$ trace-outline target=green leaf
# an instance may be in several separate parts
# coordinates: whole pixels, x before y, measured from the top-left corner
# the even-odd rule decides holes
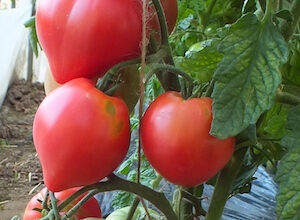
[[[230,27],[228,34],[219,46],[220,52],[224,53],[224,58],[218,66],[214,76],[216,82],[212,96],[214,100],[213,105],[213,114],[214,116],[212,124],[211,134],[222,139],[236,135],[251,124],[255,124],[257,120],[262,113],[273,105],[273,100],[277,89],[281,81],[281,76],[279,71],[279,67],[282,62],[286,62],[288,54],[287,45],[280,33],[276,29],[269,19],[266,23],[261,23],[254,14],[247,14]]]
[[[276,180],[279,185],[279,190],[276,197],[277,203],[276,209],[278,216],[278,220],[285,219],[299,219],[295,217],[298,209],[300,211],[300,178],[299,174],[300,170],[300,144],[299,146],[292,148],[282,159],[279,165],[277,173]]]
[[[284,9],[284,10],[279,11],[273,15],[277,16],[276,17],[284,19],[289,22],[292,22],[293,18],[293,17],[292,13],[288,10]]]
[[[287,121],[287,117],[290,107],[279,104],[277,104],[271,108],[268,112],[260,127],[260,132],[263,133],[267,133],[270,138],[279,139],[283,137],[283,136],[287,134],[287,130],[285,129],[285,125]]]
[[[288,153],[284,156],[280,162],[277,173],[276,180],[279,186],[279,190],[276,197],[277,201],[276,211],[279,219],[299,219],[300,201],[300,178],[299,174],[300,170],[300,111],[300,105],[299,105],[290,110],[286,127],[291,132],[283,138],[281,142],[282,145],[288,148]]]
[[[184,71],[197,79],[201,82],[206,82],[210,81],[216,68],[218,63],[223,59],[223,55],[217,51],[217,46],[219,42],[218,40],[207,40],[193,45],[186,53],[185,57],[177,58],[175,59],[176,65]]]
[[[289,82],[294,85],[299,86],[300,86],[300,50],[294,49],[291,51],[289,63],[285,64],[282,71],[283,77],[284,80]]]
[[[281,141],[281,144],[286,147],[288,148],[299,147],[300,149],[300,105],[297,105],[297,106],[291,109],[288,115],[288,121],[285,128],[292,131],[286,135]]]
[[[35,26],[35,19],[36,21],[35,16],[33,16],[29,18],[24,24],[24,25],[26,28],[30,27]]]

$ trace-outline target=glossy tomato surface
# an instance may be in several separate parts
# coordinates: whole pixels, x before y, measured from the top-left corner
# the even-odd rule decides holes
[[[87,185],[97,182],[114,171],[124,158],[128,150],[130,138],[130,130],[128,110],[124,102],[118,98],[108,96],[96,89],[91,81],[83,78],[79,78],[71,81],[54,90],[43,100],[36,113],[33,125],[33,136],[34,142],[42,167],[45,184],[49,190],[55,192],[64,190],[71,187]]]
[[[140,44],[142,36],[142,0],[67,0],[63,1],[59,0],[39,0],[37,5],[36,20],[37,35],[41,45],[44,50],[49,61],[50,67],[55,80],[59,83],[64,83],[72,79],[82,77],[89,78],[100,77],[104,75],[107,70],[117,63],[138,57],[140,54]],[[177,0],[162,0],[162,4],[165,9],[167,23],[170,31],[174,28],[177,16]],[[155,13],[154,7],[149,6],[150,20],[148,28],[148,32],[152,29],[158,29],[159,25]]]
[[[39,193],[32,198],[31,199],[27,205],[24,213],[23,220],[33,220],[40,219],[42,216],[41,212],[32,209],[36,208],[41,209],[42,209],[41,203],[37,200],[43,201],[45,198],[46,192],[46,188],[43,188]],[[91,198],[76,212],[75,216],[79,219],[83,219],[87,217],[96,217],[100,218],[101,216],[101,210],[97,201],[95,198]],[[59,200],[58,204],[59,204],[71,195],[80,189],[81,188],[75,187],[77,188],[73,188],[59,192],[55,193],[55,197]],[[74,206],[84,197],[84,194],[69,204],[66,208],[62,210],[61,214],[65,213],[71,209]]]
[[[120,62],[137,57],[140,53],[140,46],[142,26],[142,9],[140,0],[40,0],[37,5],[36,20],[37,35],[49,61],[50,67],[54,77],[58,83],[64,83],[74,78],[83,77],[87,78],[100,77],[110,68],[114,65]]]
[[[199,185],[214,176],[224,167],[231,157],[234,149],[235,141],[233,137],[223,140],[214,137],[209,134],[212,120],[212,99],[208,98],[194,98],[185,100],[176,92],[166,92],[157,98],[147,109],[141,123],[141,134],[143,150],[151,165],[166,179],[175,184],[189,187]]]

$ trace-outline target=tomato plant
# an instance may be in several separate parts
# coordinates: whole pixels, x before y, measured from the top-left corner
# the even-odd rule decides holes
[[[33,197],[31,199],[28,203],[25,210],[23,218],[23,220],[34,220],[42,218],[42,213],[39,211],[33,209],[38,209],[42,210],[42,205],[41,203],[45,198],[47,188],[43,188],[40,192]],[[101,210],[97,201],[95,198],[91,198],[77,211],[75,215],[77,219],[83,219],[87,217],[96,217],[100,218],[101,216]],[[55,193],[56,198],[59,200],[58,204],[59,204],[75,192],[79,190],[81,188],[76,187],[75,188],[71,188],[60,192]],[[85,196],[83,195],[78,198],[70,203],[67,207],[62,210],[62,214],[67,212],[71,208],[79,202],[79,201]]]
[[[59,1],[41,0],[37,9],[37,29],[41,44],[48,56],[55,80],[61,83],[72,80],[49,94],[38,110],[35,118],[33,136],[42,165],[46,186],[53,191],[65,189],[74,186],[85,186],[81,192],[96,190],[91,193],[118,190],[122,191],[114,202],[115,207],[126,207],[126,219],[133,216],[140,201],[147,216],[147,204],[143,199],[149,200],[170,220],[190,220],[204,216],[206,220],[220,220],[227,200],[239,193],[250,192],[254,173],[261,166],[274,168],[279,186],[276,209],[279,219],[298,218],[300,206],[292,202],[299,199],[296,177],[298,172],[297,165],[300,161],[298,144],[299,137],[300,93],[298,68],[299,54],[299,0],[279,1],[246,1],[231,0],[217,1],[191,0],[187,1],[163,0],[142,1],[136,0]],[[128,113],[124,104],[117,98],[110,97],[95,89],[89,81],[82,79],[70,80],[77,77],[100,78],[108,69],[108,74],[99,81],[98,89],[124,99],[132,112],[132,129],[140,128],[136,151],[116,170],[128,149],[129,139]],[[161,191],[163,177],[181,187],[175,187],[172,204]],[[204,181],[215,187],[207,210],[202,209]],[[173,30],[177,15],[178,2],[178,24],[169,39],[169,33]],[[126,176],[126,180],[112,173],[114,169],[118,173]],[[161,175],[157,175],[150,166],[149,161]],[[149,40],[149,34],[154,29],[156,34]],[[134,107],[139,96],[139,111]],[[53,211],[46,216],[54,218]],[[147,30],[142,37],[142,27]],[[97,183],[103,176],[108,178]],[[137,59],[143,50],[141,59]],[[133,63],[134,69],[129,68]],[[143,146],[145,156],[141,150]]]
[[[179,185],[191,187],[202,183],[217,174],[225,165],[231,157],[234,149],[234,138],[230,138],[223,140],[214,137],[209,134],[212,118],[212,111],[211,107],[212,101],[210,98],[194,98],[185,100],[176,92],[166,92],[155,100],[148,108],[141,122],[141,137],[143,149],[146,156],[153,167],[164,177],[173,183]]]
[[[85,185],[94,183],[102,179],[111,173],[121,162],[125,156],[129,146],[130,136],[129,119],[127,107],[120,98],[109,97],[98,90],[94,87],[92,82],[86,79],[80,78],[71,81],[58,88],[49,94],[40,105],[35,116],[33,127],[33,136],[34,142],[43,170],[44,180],[48,189],[55,192],[63,190],[72,187]]]

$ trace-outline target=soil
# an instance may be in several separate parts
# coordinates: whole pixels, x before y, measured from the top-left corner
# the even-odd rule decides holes
[[[38,83],[34,84],[27,83],[23,80],[18,80],[13,83],[8,91],[5,102],[3,104],[0,110],[0,220],[9,220],[16,215],[22,217],[27,203],[33,195],[40,191],[43,187],[42,173],[39,161],[34,148],[32,137],[32,125],[34,116],[37,108],[45,96],[44,92],[43,85]]]

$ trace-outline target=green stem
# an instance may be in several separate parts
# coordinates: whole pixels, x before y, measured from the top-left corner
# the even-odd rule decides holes
[[[188,194],[184,192],[187,192],[192,193],[193,189],[194,188],[182,188],[181,191],[181,195],[182,197],[180,207],[180,220],[193,220],[193,207],[192,203],[185,199],[184,198],[184,194]]]
[[[187,191],[183,190],[181,192],[183,198],[187,200],[194,205],[196,211],[196,215],[199,216],[201,215],[204,216],[206,215],[206,211],[202,208],[201,203],[201,199],[198,198],[194,196],[194,195]]]
[[[205,97],[211,97],[212,94],[214,89],[215,83],[216,82],[215,79],[212,79],[210,83],[209,87],[206,92],[205,95]]]
[[[205,220],[217,220],[221,219],[222,215],[225,205],[230,193],[233,181],[234,181],[242,165],[244,157],[247,151],[247,148],[244,148],[240,150],[235,152],[234,156],[232,157],[230,161],[220,173],[217,180],[214,191],[209,208],[206,215]]]
[[[166,64],[173,65],[175,64],[172,55],[172,51],[169,43],[168,36],[168,30],[165,16],[163,8],[160,1],[158,0],[152,0],[152,2],[156,10],[158,18],[160,24],[161,44],[161,48],[167,52],[167,56],[163,59]],[[158,71],[157,76],[163,87],[165,91],[173,90],[176,91],[180,91],[180,84],[177,75],[174,75],[168,72],[159,72]]]
[[[93,190],[93,191],[84,196],[80,201],[67,212],[64,216],[62,220],[66,220],[73,216],[85,203],[95,195],[99,192],[97,190]]]
[[[52,208],[54,212],[55,219],[57,220],[61,220],[59,213],[59,208],[58,210],[57,203],[58,201],[55,197],[54,193],[50,191],[49,192],[49,196],[50,194]]]
[[[171,206],[169,202],[163,193],[157,192],[146,186],[133,182],[125,180],[113,174],[109,176],[107,181],[103,182],[96,183],[82,188],[62,202],[58,207],[59,210],[61,210],[67,206],[68,204],[79,196],[91,190],[97,190],[98,193],[108,191],[112,191],[117,190],[126,191],[137,195],[144,198],[149,201],[161,211],[165,215],[168,220],[176,220],[178,219]]]
[[[162,64],[156,63],[155,64],[151,64],[151,69],[148,73],[146,79],[146,84],[155,72],[160,71],[167,71],[173,74],[179,75],[183,77],[184,79],[188,81],[191,86],[195,80],[189,75],[183,71],[179,69],[174,66],[166,64]]]
[[[277,95],[276,93],[275,101],[279,103],[286,104],[294,106],[300,104],[300,97],[294,95],[286,92],[282,92],[278,90]]]
[[[117,89],[120,87],[121,83],[119,83],[115,85],[111,88],[106,91],[105,92],[106,95],[113,96]]]
[[[139,197],[136,197],[133,202],[128,213],[126,220],[131,220],[136,210],[136,208],[137,208],[140,201]]]
[[[162,45],[169,45],[168,39],[169,35],[168,34],[168,26],[167,26],[165,14],[162,6],[160,1],[158,0],[152,0],[152,2],[156,10],[158,19],[159,21],[160,26],[161,42]]]
[[[49,210],[48,203],[47,205],[49,195],[49,191],[47,188],[46,193],[44,199],[42,203],[42,209]]]
[[[264,16],[262,20],[262,24],[265,24],[269,19],[272,14],[273,4],[273,0],[266,0],[266,8]]]
[[[281,27],[281,32],[286,41],[289,41],[291,37],[294,33],[299,23],[300,17],[300,0],[294,0],[290,10],[291,14],[292,12],[293,17],[293,21],[291,22],[284,21]]]

